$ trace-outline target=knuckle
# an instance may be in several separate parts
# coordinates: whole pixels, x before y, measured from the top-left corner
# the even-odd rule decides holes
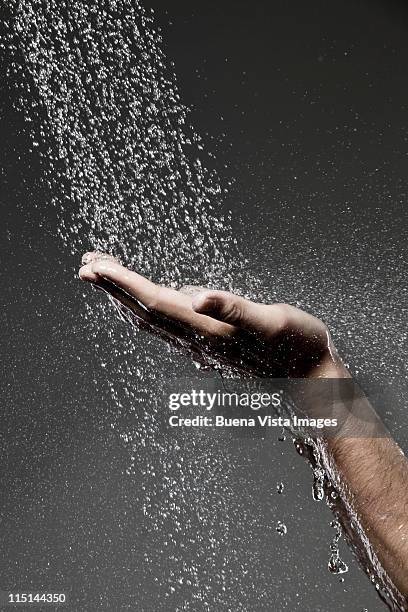
[[[317,330],[317,335],[319,338],[321,342],[328,343],[332,343],[332,341],[330,331],[328,327],[324,322],[319,319],[317,319],[317,326],[316,332]]]
[[[317,319],[317,323],[320,328],[322,334],[329,335],[330,337],[330,331],[326,323],[320,319]]]
[[[291,318],[291,307],[288,305],[283,303],[279,303],[271,306],[271,312],[273,321],[277,331],[283,331],[288,328]]]
[[[233,324],[239,322],[242,318],[243,311],[243,307],[239,298],[234,297],[228,300],[223,304],[222,309],[222,317],[223,321]]]

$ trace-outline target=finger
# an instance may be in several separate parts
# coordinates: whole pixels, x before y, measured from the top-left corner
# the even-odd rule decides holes
[[[260,334],[266,338],[271,338],[284,329],[287,323],[287,315],[284,304],[269,305],[252,302],[241,297],[225,291],[206,291],[194,296],[192,300],[192,307],[196,312],[210,316],[218,320],[248,331]]]
[[[206,291],[206,288],[201,286],[189,285],[185,285],[178,289],[179,293],[180,293],[191,296],[192,297],[197,294]]]
[[[84,265],[100,260],[111,260],[116,261],[120,264],[120,260],[116,257],[110,254],[104,253],[100,251],[92,251],[85,253],[82,257],[82,264]]]
[[[98,258],[92,260],[84,266],[80,267],[79,274],[81,280],[89,281],[100,285],[104,279],[113,283],[124,291],[140,300],[146,307],[153,309],[156,297],[158,286],[139,275],[131,271],[124,267],[112,258],[102,259]]]
[[[202,333],[206,335],[229,335],[234,331],[231,326],[215,320],[203,314],[196,313],[192,308],[192,298],[175,290],[157,285],[137,273],[126,268],[113,259],[99,259],[87,264],[80,269],[79,274],[81,279],[99,285],[104,281],[113,284],[113,287],[124,291],[128,298],[134,298],[148,310],[192,328],[196,332]],[[125,297],[113,295],[128,307]],[[113,290],[108,285],[105,289],[113,294]]]

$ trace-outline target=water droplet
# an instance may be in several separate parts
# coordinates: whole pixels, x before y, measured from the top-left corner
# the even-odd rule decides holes
[[[324,499],[324,493],[325,473],[323,469],[318,467],[313,470],[313,477],[312,494],[314,501],[320,501]]]
[[[282,536],[287,534],[287,528],[285,524],[280,521],[277,522],[276,529],[277,533]]]
[[[341,527],[339,521],[333,520],[330,524],[335,530],[336,532],[330,545],[330,549],[331,553],[328,564],[328,568],[331,573],[336,574],[342,574],[348,572],[348,567],[346,563],[340,558],[339,549],[339,541],[341,537]]]
[[[330,572],[334,574],[338,574],[347,573],[349,568],[348,567],[346,563],[339,557],[338,553],[332,555],[331,556],[328,563],[328,568]]]

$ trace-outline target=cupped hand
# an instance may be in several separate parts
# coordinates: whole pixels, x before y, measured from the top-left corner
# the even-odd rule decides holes
[[[110,294],[126,316],[137,322],[139,326],[187,349],[201,360],[228,366],[238,371],[267,377],[342,377],[343,367],[333,345],[326,325],[315,317],[295,307],[284,304],[266,304],[256,303],[225,291],[206,290],[201,288],[184,288],[179,291],[158,285],[123,266],[114,257],[97,252],[90,252],[83,256],[79,277]]]

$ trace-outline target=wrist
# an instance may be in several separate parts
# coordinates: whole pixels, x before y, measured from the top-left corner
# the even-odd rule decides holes
[[[313,379],[317,378],[336,379],[351,378],[352,376],[339,356],[335,347],[331,345],[320,361],[312,370],[307,377]]]

